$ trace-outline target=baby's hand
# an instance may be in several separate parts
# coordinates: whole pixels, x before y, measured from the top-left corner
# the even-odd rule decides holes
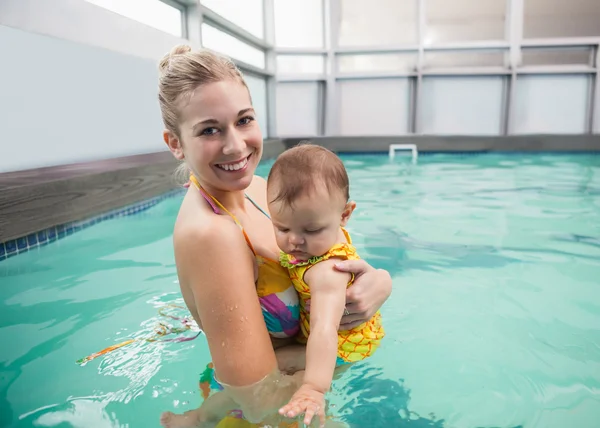
[[[325,423],[325,409],[324,394],[316,390],[309,385],[303,384],[293,396],[288,404],[282,407],[279,411],[280,414],[287,417],[292,418],[296,417],[298,414],[305,413],[304,424],[308,426],[311,422],[315,414],[318,414],[320,422],[320,427],[324,427]]]

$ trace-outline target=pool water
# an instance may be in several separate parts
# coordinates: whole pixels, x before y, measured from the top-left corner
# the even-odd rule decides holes
[[[352,427],[563,427],[594,428],[600,426],[600,155],[494,155],[422,155],[415,165],[401,156],[392,161],[382,155],[342,155],[351,176],[351,195],[358,205],[349,227],[361,255],[374,265],[390,270],[395,291],[382,310],[387,334],[381,349],[369,360],[351,368],[334,386],[330,397],[340,418]],[[127,339],[151,337],[158,321],[180,324],[157,313],[164,304],[182,305],[174,263],[171,234],[181,197],[175,196],[142,213],[106,221],[37,250],[0,262],[0,427],[156,427],[162,410],[184,411],[199,405],[198,375],[210,358],[204,337],[182,343],[138,341],[79,366],[75,360]],[[186,317],[186,310],[170,307],[167,314]],[[265,176],[271,163],[264,163],[258,172]],[[178,337],[191,337],[195,332],[187,330]]]

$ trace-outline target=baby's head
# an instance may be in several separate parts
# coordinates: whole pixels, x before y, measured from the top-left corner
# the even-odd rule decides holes
[[[299,260],[306,260],[314,256],[319,256],[327,252],[338,240],[340,227],[346,225],[356,205],[355,203],[349,200],[349,182],[347,173],[341,160],[332,152],[320,146],[309,144],[301,144],[282,153],[274,163],[268,176],[267,189],[268,204],[274,227],[277,243],[281,250],[292,255]]]

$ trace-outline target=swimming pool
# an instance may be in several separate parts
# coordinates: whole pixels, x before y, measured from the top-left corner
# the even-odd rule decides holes
[[[351,426],[388,427],[562,427],[595,428],[600,420],[600,175],[600,155],[444,155],[421,156],[416,166],[400,157],[392,162],[380,155],[342,155],[350,172],[352,197],[358,205],[349,227],[361,254],[375,266],[388,269],[394,278],[394,293],[382,311],[388,336],[373,358],[351,369],[334,387],[331,398],[339,415]],[[163,410],[183,411],[199,404],[198,375],[210,358],[204,337],[181,343],[136,342],[79,367],[75,360],[132,337],[150,337],[157,322],[168,320],[157,312],[165,304],[182,304],[174,265],[171,234],[180,199],[178,195],[136,215],[108,220],[41,248],[0,262],[0,363],[0,427],[155,427]],[[169,314],[184,316],[184,310],[170,307]],[[258,171],[264,176],[270,166],[267,161]]]

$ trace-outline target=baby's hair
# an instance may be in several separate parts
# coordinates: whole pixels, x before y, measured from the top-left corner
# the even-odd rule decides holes
[[[267,188],[276,190],[276,195],[267,202],[271,203],[281,201],[291,207],[295,200],[301,196],[314,191],[319,183],[324,183],[329,193],[338,192],[344,197],[346,203],[349,199],[349,180],[344,164],[338,156],[326,148],[306,142],[300,144],[282,153],[273,164],[268,176]]]

